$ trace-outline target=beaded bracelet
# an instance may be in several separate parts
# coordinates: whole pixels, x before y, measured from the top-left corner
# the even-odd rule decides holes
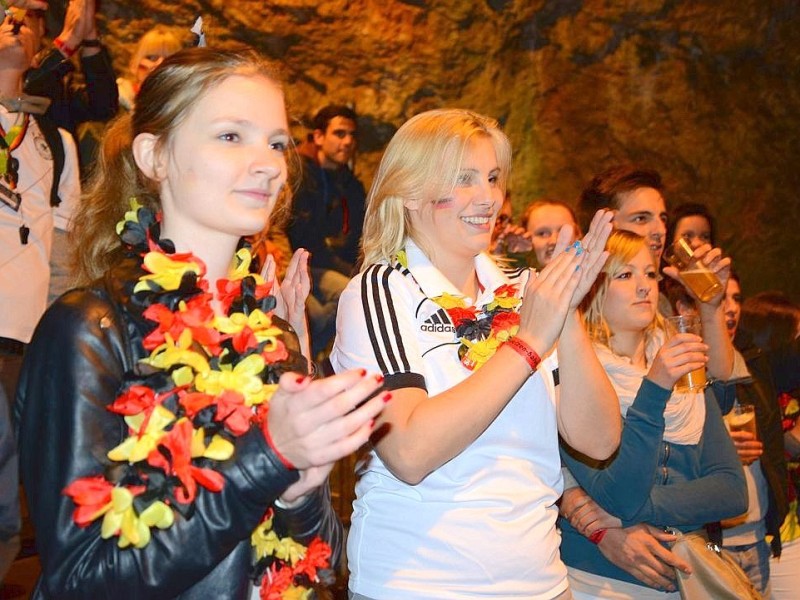
[[[522,340],[516,337],[511,337],[506,342],[507,345],[525,359],[529,366],[531,371],[531,376],[535,372],[541,362],[541,358],[535,350],[528,344]]]

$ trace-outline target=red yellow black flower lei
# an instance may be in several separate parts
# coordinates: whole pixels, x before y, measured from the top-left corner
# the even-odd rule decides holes
[[[787,500],[790,502],[787,516],[781,527],[781,538],[784,543],[800,538],[800,520],[798,520],[798,503],[800,499],[797,494],[800,489],[800,461],[795,459],[786,452],[788,484]],[[792,430],[800,416],[800,403],[795,395],[783,393],[778,396],[778,401],[781,411],[783,433]]]
[[[251,254],[246,246],[237,251],[228,280],[217,281],[216,295],[226,316],[214,315],[203,263],[191,254],[177,254],[169,240],[158,240],[159,223],[152,213],[132,201],[131,208],[116,228],[129,253],[141,255],[144,273],[132,287],[132,301],[142,309],[141,316],[154,325],[142,344],[150,354],[141,361],[143,374],[128,381],[108,410],[123,417],[129,429],[129,437],[106,454],[114,466],[103,475],[80,478],[63,490],[75,502],[74,523],[83,528],[102,517],[101,538],[117,538],[120,548],[143,548],[151,541],[151,528],[166,529],[173,524],[176,512],[191,519],[198,486],[215,493],[224,487],[224,477],[214,468],[217,462],[229,459],[235,453],[232,440],[264,422],[280,374],[292,369],[281,329],[273,324],[274,297],[270,295],[271,283],[250,272]],[[261,598],[272,600],[308,597],[310,584],[318,580],[318,570],[329,568],[330,547],[317,537],[306,547],[273,531],[271,510],[251,536],[258,570],[253,580],[261,579]]]
[[[522,300],[517,296],[518,288],[517,284],[507,284],[499,287],[494,291],[494,299],[489,303],[479,308],[475,306],[468,306],[462,297],[446,293],[431,299],[446,310],[456,330],[456,336],[462,341],[457,352],[462,364],[470,370],[477,370],[491,358],[502,344],[518,332],[520,320],[517,310]]]

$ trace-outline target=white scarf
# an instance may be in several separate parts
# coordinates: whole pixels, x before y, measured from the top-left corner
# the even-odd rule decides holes
[[[705,421],[705,401],[703,392],[683,393],[673,392],[668,401],[664,413],[665,423],[664,440],[671,443],[683,445],[697,444],[701,437]],[[629,358],[616,355],[607,346],[595,343],[594,348],[618,396],[622,416],[625,417],[628,409],[632,404],[645,376],[649,368],[641,368],[632,364]],[[660,330],[650,335],[645,348],[646,365],[651,365],[653,359],[664,342],[664,333]]]

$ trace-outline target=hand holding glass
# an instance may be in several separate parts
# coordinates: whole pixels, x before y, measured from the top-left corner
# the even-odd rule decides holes
[[[702,302],[707,302],[723,290],[722,283],[715,273],[707,268],[700,259],[695,258],[694,251],[684,238],[678,238],[673,245],[666,247],[664,255],[665,259],[678,270],[680,279],[697,297]]]
[[[738,431],[745,431],[753,435],[754,439],[758,439],[756,424],[755,406],[751,404],[740,404],[737,402],[729,413],[725,416],[725,420],[731,432]]]
[[[674,388],[676,392],[682,393],[702,391],[707,383],[705,367],[701,367],[688,373],[680,378],[676,383]],[[665,318],[671,331],[675,333],[689,333],[701,336],[702,330],[699,316],[695,315],[681,315]]]

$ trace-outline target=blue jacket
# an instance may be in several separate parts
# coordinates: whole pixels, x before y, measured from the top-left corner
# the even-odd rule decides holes
[[[702,437],[698,445],[678,445],[663,441],[664,423],[663,412],[670,392],[644,378],[632,406],[628,410],[617,455],[603,465],[590,466],[573,455],[562,446],[562,459],[583,489],[605,510],[621,519],[625,528],[643,522],[659,527],[670,526],[686,532],[697,529],[708,523],[735,516],[747,510],[747,491],[741,464],[721,418],[720,410],[712,394],[705,396],[706,416]],[[564,518],[559,521],[562,531],[561,559],[569,566],[603,576],[642,585],[638,580],[606,559],[597,546],[575,530]]]

